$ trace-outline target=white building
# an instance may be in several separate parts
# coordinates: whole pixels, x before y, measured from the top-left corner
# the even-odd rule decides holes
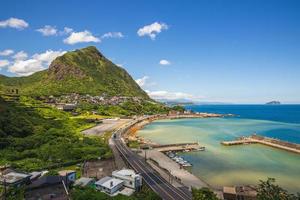
[[[123,188],[124,182],[125,181],[115,178],[113,178],[108,176],[101,179],[95,183],[96,189],[106,193],[109,195],[114,196],[112,195],[117,194],[117,192]]]
[[[112,176],[115,178],[120,179],[124,181],[124,186],[131,188],[138,191],[141,188],[142,184],[142,179],[141,175],[135,173],[134,170],[128,169],[123,169],[121,170],[112,172]]]

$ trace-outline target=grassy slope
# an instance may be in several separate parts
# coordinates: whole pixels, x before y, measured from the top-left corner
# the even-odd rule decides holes
[[[82,128],[86,128],[87,124],[84,119],[71,119],[68,114],[49,107],[45,107],[36,101],[23,97],[19,103],[7,103],[0,97],[0,165],[6,164],[10,164],[22,170],[30,171],[70,162],[75,162],[79,160],[92,159],[96,158],[100,156],[107,157],[111,155],[108,145],[99,138],[84,137],[79,131]]]

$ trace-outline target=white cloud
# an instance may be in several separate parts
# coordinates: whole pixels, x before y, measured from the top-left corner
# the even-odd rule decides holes
[[[140,37],[144,36],[148,36],[153,40],[155,39],[157,34],[161,32],[162,30],[166,30],[168,29],[168,25],[164,23],[161,23],[155,22],[149,25],[147,25],[141,28],[137,31],[137,33]]]
[[[29,26],[29,24],[25,21],[23,19],[13,18],[9,18],[9,19],[1,21],[0,22],[0,28],[7,28],[5,27],[15,28],[20,30],[25,28]]]
[[[69,34],[73,32],[73,29],[68,27],[64,27],[64,30],[59,33],[63,35],[65,34]]]
[[[181,92],[177,92],[159,91],[152,91],[146,90],[146,91],[151,98],[156,99],[176,100],[191,100],[196,101],[201,99],[203,97],[193,95],[191,94]]]
[[[38,60],[44,62],[48,65],[50,65],[53,60],[57,57],[62,55],[67,52],[65,51],[59,51],[47,50],[46,52],[39,54],[34,54],[32,57],[33,59]]]
[[[110,32],[103,34],[101,38],[122,38],[125,36],[120,32]]]
[[[8,56],[14,53],[14,51],[10,49],[5,49],[7,50],[0,51],[0,56]]]
[[[43,26],[45,27],[35,30],[41,33],[43,34],[41,35],[48,36],[57,35],[57,31],[58,32],[56,28],[57,27],[55,27],[48,25]]]
[[[67,52],[63,51],[57,51],[47,50],[46,52],[39,54],[34,54],[30,59],[24,60],[16,60],[12,65],[8,67],[8,71],[20,76],[27,76],[32,74],[35,72],[40,71],[46,69],[55,58],[64,54],[65,53]]]
[[[98,38],[92,35],[92,33],[86,30],[85,31],[79,32],[72,32],[70,36],[62,41],[64,41],[64,43],[73,45],[74,44],[78,43],[91,42],[100,42],[102,41]]]
[[[159,64],[162,65],[170,65],[171,64],[170,61],[163,59],[164,60],[160,60]]]
[[[14,60],[15,58],[15,61],[23,60],[27,59],[28,55],[27,53],[23,51],[20,51],[13,56],[12,57]]]
[[[139,79],[135,80],[137,84],[141,87],[145,86],[147,81],[149,78],[148,76],[145,76]]]
[[[0,60],[0,69],[9,65],[11,63],[7,60]]]

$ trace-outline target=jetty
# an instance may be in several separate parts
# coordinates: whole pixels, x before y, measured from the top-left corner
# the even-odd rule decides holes
[[[300,154],[300,144],[291,143],[286,141],[284,141],[277,139],[266,137],[255,134],[252,135],[247,137],[241,137],[235,140],[229,141],[222,141],[221,144],[227,146],[237,145],[248,144],[261,144],[284,150]]]
[[[201,151],[205,150],[205,147],[200,145],[198,142],[193,142],[195,143],[179,143],[175,144],[157,145],[149,145],[151,148],[161,152],[172,152],[189,151]]]

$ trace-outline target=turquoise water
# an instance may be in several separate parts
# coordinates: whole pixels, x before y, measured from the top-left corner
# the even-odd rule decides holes
[[[172,120],[162,120],[154,122],[138,132],[139,135],[145,138],[161,144],[185,142],[193,142],[197,141],[206,147],[206,151],[202,152],[197,152],[181,153],[184,158],[193,164],[191,171],[209,184],[215,187],[220,187],[226,185],[251,184],[257,184],[260,179],[264,180],[268,177],[276,178],[278,184],[292,192],[300,192],[300,155],[261,145],[244,145],[227,147],[220,145],[220,141],[233,139],[236,137],[252,134],[254,132],[264,135],[271,136],[279,136],[283,139],[299,143],[300,131],[300,124],[294,119],[293,123],[283,122],[276,120],[257,119],[245,118],[240,116],[233,118],[188,119]]]

